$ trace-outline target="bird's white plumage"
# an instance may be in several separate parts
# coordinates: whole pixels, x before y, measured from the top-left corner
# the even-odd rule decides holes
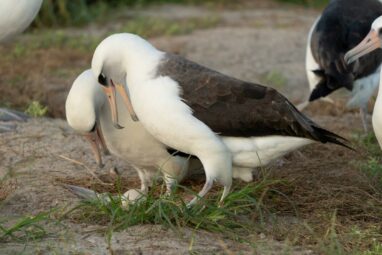
[[[281,136],[267,136],[265,137],[253,137],[249,138],[227,137],[223,138],[224,142],[229,149],[233,156],[233,161],[235,166],[240,167],[251,168],[264,166],[268,164],[275,159],[279,158],[290,152],[308,144],[312,143],[313,141],[308,139],[295,137]]]
[[[380,66],[381,71],[380,69],[379,85],[379,89],[376,101],[374,107],[374,109],[372,117],[372,122],[374,131],[380,146],[382,149],[382,93],[381,89],[382,79],[382,70]],[[380,31],[381,28],[382,30],[382,16],[378,18],[373,22],[371,29],[375,31]],[[381,43],[380,48],[382,48],[382,44]],[[382,42],[382,40],[380,37],[380,41]]]
[[[378,18],[372,23],[371,29],[377,31],[381,28],[382,28],[382,16]],[[382,4],[382,0],[380,1]]]
[[[351,98],[347,103],[347,107],[350,108],[366,107],[371,97],[372,97],[379,85],[381,66],[375,71],[375,72],[365,77],[358,79],[354,81],[353,89],[351,93]]]
[[[311,48],[311,40],[313,32],[315,29],[317,24],[320,19],[320,15],[315,21],[312,26],[309,32],[308,36],[305,61],[306,73],[308,80],[310,91],[313,91],[316,85],[320,82],[321,78],[318,76],[312,71],[317,70],[321,67],[320,66],[314,58]]]
[[[382,148],[382,93],[381,89],[382,79],[382,74],[381,74],[379,86],[380,86],[378,93],[378,94],[374,107],[374,109],[372,117],[372,122],[374,131],[377,139],[381,148]]]
[[[42,0],[0,0],[0,42],[5,41],[10,39],[14,36],[24,31],[30,24],[33,20],[37,14],[42,4]]]

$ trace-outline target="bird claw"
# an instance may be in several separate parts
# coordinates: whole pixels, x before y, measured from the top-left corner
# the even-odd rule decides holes
[[[131,114],[131,117],[134,122],[138,122],[139,120],[139,119],[135,113]]]

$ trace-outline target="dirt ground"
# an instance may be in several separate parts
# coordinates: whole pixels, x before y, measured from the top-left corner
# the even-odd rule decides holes
[[[382,199],[381,193],[372,186],[368,177],[360,171],[358,163],[366,160],[368,156],[361,147],[357,153],[337,146],[315,144],[286,157],[282,162],[271,166],[268,170],[272,178],[288,180],[289,185],[280,185],[276,188],[287,195],[299,212],[299,216],[293,215],[290,204],[284,201],[266,201],[267,205],[277,211],[278,224],[270,226],[268,232],[254,234],[255,247],[228,239],[222,235],[186,229],[180,234],[160,226],[144,225],[132,227],[125,231],[114,233],[112,240],[113,254],[189,254],[190,240],[194,239],[192,251],[198,254],[313,254],[321,253],[314,249],[306,231],[301,228],[303,222],[326,222],[313,230],[323,234],[330,226],[327,219],[336,211],[339,226],[352,224],[362,230],[380,224]],[[218,15],[222,21],[215,27],[203,30],[196,30],[186,35],[161,37],[149,39],[157,46],[168,51],[176,52],[190,59],[225,73],[245,80],[256,81],[275,87],[296,103],[301,102],[307,97],[308,89],[304,68],[306,36],[319,11],[272,4],[258,6],[250,5],[246,8],[221,9],[217,10],[208,8],[171,6],[155,7],[142,11],[141,15],[193,17]],[[37,118],[24,122],[13,123],[18,127],[12,132],[0,134],[0,179],[4,180],[0,189],[0,222],[14,222],[19,216],[32,215],[58,206],[68,208],[73,206],[80,200],[62,186],[67,183],[105,190],[113,190],[113,181],[108,170],[113,166],[123,170],[124,188],[136,186],[138,177],[128,164],[110,156],[106,157],[106,166],[99,170],[94,162],[89,146],[70,129],[63,119]],[[51,116],[62,117],[65,98],[72,81],[78,73],[89,67],[91,52],[80,55],[56,49],[38,52],[33,60],[19,59],[20,66],[3,65],[5,72],[0,82],[8,81],[16,72],[25,82],[24,88],[17,87],[16,92],[1,87],[1,95],[17,107],[23,104],[24,100],[37,99],[49,106]],[[65,226],[51,226],[57,233],[39,241],[30,241],[27,248],[22,244],[15,242],[0,243],[0,254],[17,254],[21,252],[28,254],[110,254],[102,229],[104,226],[78,224],[70,220],[64,220]],[[361,129],[359,117],[356,113],[345,111],[341,105],[337,106],[316,103],[305,112],[321,125],[350,139]],[[61,65],[70,65],[72,69],[65,69],[65,73],[57,75]],[[95,27],[84,28],[83,33],[94,33]],[[382,236],[380,226],[375,230]],[[28,34],[20,38],[28,41]],[[4,46],[0,51],[4,51],[10,46]]]

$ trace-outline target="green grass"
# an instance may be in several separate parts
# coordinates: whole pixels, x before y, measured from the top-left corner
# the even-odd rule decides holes
[[[369,157],[368,161],[364,163],[361,164],[361,168],[366,174],[372,178],[377,180],[377,181],[380,185],[382,187],[382,161],[374,157]]]
[[[364,252],[358,253],[361,255],[381,255],[382,253],[382,244],[376,242],[370,249],[370,250]]]
[[[138,16],[131,18],[106,34],[101,33],[93,36],[66,32],[62,30],[47,29],[35,31],[28,35],[28,44],[23,41],[19,41],[15,43],[10,52],[11,53],[4,56],[9,59],[11,58],[16,59],[24,57],[28,54],[36,50],[52,48],[71,49],[79,50],[85,53],[93,52],[96,47],[103,38],[110,34],[121,32],[127,32],[137,34],[143,37],[148,38],[158,36],[164,36],[181,35],[188,34],[197,29],[205,29],[216,26],[222,21],[218,16],[212,16],[204,18],[191,18],[179,19],[175,21],[170,19],[165,18],[143,17]]]
[[[318,241],[320,249],[323,254],[338,255],[344,255],[346,254],[344,250],[344,248],[338,236],[337,229],[336,230],[337,219],[336,214],[337,212],[335,211],[331,219],[331,224],[323,238],[319,238]]]
[[[360,146],[365,149],[370,156],[374,157],[381,158],[382,154],[381,149],[377,140],[374,133],[372,132],[371,132],[367,134],[366,135],[362,133],[363,134],[356,134],[353,136],[353,140]]]
[[[363,135],[365,134],[356,134],[353,138],[358,145],[360,147],[366,151],[367,157],[365,161],[359,163],[360,169],[365,173],[371,178],[377,181],[378,185],[379,183],[382,188],[382,154],[381,149],[377,140],[373,132]]]
[[[215,4],[222,5],[229,2],[229,0],[152,0],[88,0],[45,0],[39,13],[37,18],[34,23],[35,26],[40,27],[75,26],[83,25],[92,22],[96,22],[104,20],[105,18],[115,14],[120,8],[135,8],[155,4]]]
[[[322,7],[326,6],[329,2],[329,0],[279,0],[277,1],[285,3],[301,5],[311,7]]]
[[[109,196],[110,200],[107,202],[103,199],[98,199],[83,202],[69,214],[78,221],[94,224],[109,225],[108,235],[115,231],[119,231],[140,224],[152,224],[161,225],[179,231],[186,226],[195,230],[202,229],[212,232],[220,233],[227,237],[235,240],[246,241],[249,234],[254,232],[254,222],[263,223],[265,213],[269,213],[268,209],[263,206],[263,199],[269,193],[276,192],[272,188],[278,181],[262,181],[262,182],[250,184],[244,187],[236,189],[226,198],[223,206],[218,206],[218,201],[221,194],[216,194],[200,200],[197,205],[188,208],[182,197],[184,193],[191,194],[191,191],[181,186],[170,196],[164,195],[164,186],[157,186],[151,190],[147,196],[135,203],[131,204],[126,208],[122,207],[122,200],[121,196]]]
[[[131,33],[138,34],[143,37],[168,36],[188,34],[192,32],[196,29],[205,29],[216,26],[220,23],[220,18],[216,16],[204,18],[193,18],[176,20],[176,21],[168,19],[163,18],[143,17],[138,17],[129,21],[126,25],[124,25],[120,31],[123,31]]]
[[[100,41],[102,37],[94,36],[87,36],[79,34],[78,35],[74,35],[58,30],[52,30],[49,29],[36,32],[28,35],[28,45],[23,41],[17,41],[12,48],[10,54],[6,56],[8,59],[13,58],[13,59],[22,58],[31,53],[37,50],[53,48],[64,49],[74,49],[86,53],[94,51],[94,50]]]
[[[38,240],[44,238],[48,233],[44,227],[44,223],[45,223],[51,220],[50,214],[51,216],[52,211],[47,212],[43,212],[38,214],[34,216],[27,216],[20,219],[14,224],[8,227],[4,226],[4,222],[0,222],[0,242],[9,242],[9,241],[26,243],[26,242]]]

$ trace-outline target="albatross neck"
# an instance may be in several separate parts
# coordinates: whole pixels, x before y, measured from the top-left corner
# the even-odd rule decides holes
[[[124,68],[126,72],[126,80],[128,84],[132,84],[138,82],[142,82],[155,77],[156,73],[157,67],[165,54],[164,52],[158,50],[149,44],[147,45],[138,45],[130,46],[123,52],[125,53],[124,60]]]

